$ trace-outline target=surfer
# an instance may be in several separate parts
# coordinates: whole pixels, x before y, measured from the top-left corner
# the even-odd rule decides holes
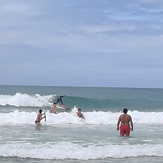
[[[58,114],[57,113],[57,103],[54,102],[52,107],[50,111],[50,113]]]
[[[123,135],[129,136],[130,134],[130,128],[133,132],[133,125],[132,118],[128,113],[127,115],[128,109],[126,108],[123,109],[123,114],[119,116],[119,118],[117,124],[117,129],[118,131],[120,127],[120,136],[125,136]],[[120,123],[121,125],[119,128]]]
[[[66,95],[60,95],[57,100],[57,103],[61,103],[63,106],[63,103],[62,98]]]
[[[38,112],[37,117],[35,121],[36,125],[38,126],[42,125],[40,123],[41,120],[45,118],[46,120],[46,116],[45,113],[42,113],[42,109],[39,109],[39,114]],[[44,115],[44,116],[43,117],[43,115]]]
[[[85,118],[83,114],[84,113],[82,113],[80,108],[78,108],[78,112],[76,113],[78,117],[85,119]]]

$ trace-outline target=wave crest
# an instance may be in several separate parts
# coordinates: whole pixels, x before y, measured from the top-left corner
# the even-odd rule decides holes
[[[16,107],[25,106],[23,107],[27,106],[38,107],[50,106],[52,101],[53,101],[54,98],[55,100],[55,95],[43,95],[43,96],[39,94],[31,95],[27,94],[23,94],[18,92],[14,95],[0,95],[0,105],[3,106],[14,106]]]

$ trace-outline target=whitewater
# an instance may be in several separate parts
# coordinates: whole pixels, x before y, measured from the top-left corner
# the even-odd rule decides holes
[[[87,162],[91,163],[102,162],[118,162],[120,161],[125,163],[138,162],[149,162],[154,163],[163,162],[163,140],[162,136],[163,132],[163,104],[162,100],[163,96],[163,89],[157,89],[114,88],[72,87],[48,87],[44,86],[40,87],[36,86],[0,86],[0,133],[1,131],[0,140],[0,162],[10,163],[25,162],[35,163],[40,162],[48,163],[57,162],[61,163],[64,162]],[[134,131],[131,131],[129,138],[119,136],[119,131],[116,130],[116,126],[119,115],[121,114],[124,107],[128,108],[128,113],[132,116],[134,124]],[[52,107],[52,103],[56,101],[59,95],[66,95],[63,99],[64,105],[69,106],[69,108],[64,110],[58,109],[58,114],[53,114],[49,112],[50,108]],[[39,109],[42,109],[46,114],[47,120],[41,120],[41,127],[37,127],[34,123]],[[85,120],[77,117],[76,112],[79,107],[81,108],[85,118]]]
[[[122,112],[116,112],[118,113],[112,112],[95,111],[91,112],[83,112],[85,119],[86,120],[83,120],[79,119],[76,115],[77,109],[75,106],[72,111],[68,112],[61,112],[57,114],[53,114],[49,113],[49,109],[48,111],[44,111],[46,114],[47,120],[46,122],[42,121],[42,124],[50,125],[61,124],[72,124],[91,125],[114,125],[117,123],[117,119]],[[15,110],[15,111],[7,113],[0,113],[1,120],[0,125],[9,125],[7,124],[13,125],[17,125],[30,124],[28,125],[34,124],[34,122],[36,118],[37,112],[27,112]],[[128,113],[133,117],[134,117],[134,123],[137,124],[158,124],[162,125],[163,123],[163,112],[146,112],[130,111],[129,109]]]

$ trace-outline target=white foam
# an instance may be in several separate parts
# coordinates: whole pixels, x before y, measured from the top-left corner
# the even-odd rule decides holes
[[[105,112],[101,111],[95,112],[97,111],[91,112],[83,112],[84,116],[85,116],[85,120],[82,119],[76,116],[76,108],[75,108],[70,112],[62,112],[57,114],[49,113],[49,110],[46,111],[47,121],[42,120],[41,123],[48,125],[59,124],[77,124],[88,125],[92,124],[97,125],[115,125],[117,122],[118,118],[121,113],[119,112],[113,113],[115,112]],[[0,113],[1,121],[0,120],[0,125],[11,124],[15,125],[20,124],[18,125],[25,124],[34,124],[37,114],[37,112],[21,112],[17,110],[13,111],[15,112],[5,113]],[[153,112],[147,113],[149,112],[144,112],[132,111],[134,112],[129,111],[129,113],[132,117],[133,118],[133,122],[139,124],[163,124],[163,112]]]
[[[0,105],[3,106],[9,105],[18,107],[21,106],[32,106],[37,107],[50,106],[51,104],[52,99],[57,95],[45,95],[43,96],[39,94],[32,95],[19,93],[14,94],[16,95],[0,95]]]
[[[95,159],[116,158],[134,157],[143,156],[163,156],[163,144],[159,144],[155,145],[151,144],[145,145],[105,145],[95,145],[83,146],[79,144],[75,144],[68,142],[61,142],[63,143],[47,144],[49,143],[43,144],[37,144],[23,143],[9,144],[1,145],[0,148],[0,156],[7,157],[35,158],[44,159],[73,159],[84,160]]]

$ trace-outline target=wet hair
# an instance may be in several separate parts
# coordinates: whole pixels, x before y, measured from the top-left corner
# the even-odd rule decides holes
[[[125,108],[123,110],[124,113],[127,113],[129,111],[127,110],[129,109]]]
[[[42,109],[39,109],[39,113],[41,114],[42,113]]]
[[[78,111],[81,111],[81,108],[78,108]]]

